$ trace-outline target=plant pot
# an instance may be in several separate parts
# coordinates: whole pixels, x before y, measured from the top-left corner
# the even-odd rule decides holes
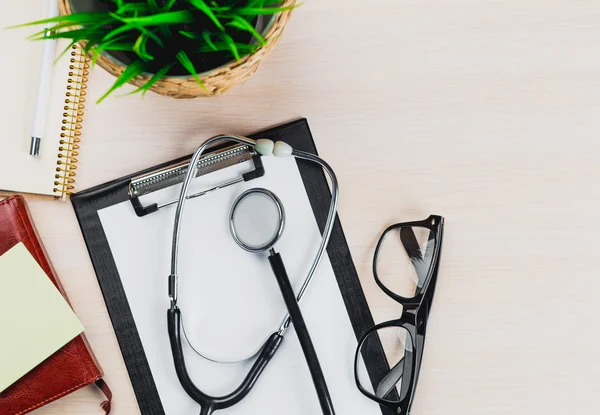
[[[233,61],[199,74],[205,88],[201,87],[191,75],[167,76],[157,82],[149,89],[156,93],[178,99],[189,99],[201,97],[217,96],[249,79],[258,69],[267,55],[271,52],[283,31],[291,14],[291,9],[275,15],[263,25],[262,32],[267,44],[249,55],[242,57],[240,61]],[[127,67],[127,57],[122,54],[110,54],[104,51],[97,59],[96,64],[115,76],[119,76]],[[74,11],[92,11],[97,0],[58,0],[61,14],[70,14]],[[152,78],[153,74],[146,73],[129,82],[138,87],[143,85]],[[295,4],[297,0],[283,0],[281,6],[290,6]]]

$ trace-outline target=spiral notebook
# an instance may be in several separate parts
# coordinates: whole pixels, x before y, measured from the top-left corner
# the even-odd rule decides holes
[[[0,13],[0,51],[11,59],[4,60],[0,66],[0,77],[3,81],[1,99],[2,109],[0,116],[0,194],[12,192],[39,194],[64,199],[73,192],[85,102],[85,92],[89,66],[87,58],[78,45],[63,53],[70,43],[59,41],[56,48],[57,61],[52,69],[53,79],[45,130],[41,145],[40,157],[29,156],[30,139],[42,57],[42,41],[29,41],[27,37],[41,30],[41,27],[6,29],[9,27],[45,18],[45,3],[38,0],[20,0],[12,3]]]

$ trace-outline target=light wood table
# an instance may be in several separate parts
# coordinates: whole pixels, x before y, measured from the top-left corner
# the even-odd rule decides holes
[[[116,98],[87,108],[77,188],[83,189],[191,152],[204,139],[220,132],[248,133],[302,116],[308,117],[321,155],[337,169],[342,189],[340,215],[363,284],[377,321],[397,316],[399,309],[375,286],[370,269],[374,244],[386,224],[421,219],[433,212],[446,216],[445,242],[434,307],[431,315],[424,360],[413,410],[414,415],[600,414],[600,366],[597,353],[600,340],[600,198],[598,180],[600,172],[600,2],[593,0],[332,0],[307,2],[295,13],[278,47],[253,79],[220,98],[179,102],[153,95]],[[40,233],[114,391],[114,415],[140,413],[71,204],[28,199]],[[40,410],[37,414],[99,414],[100,395],[90,387]],[[89,93],[93,102],[114,80],[99,69],[90,78]]]

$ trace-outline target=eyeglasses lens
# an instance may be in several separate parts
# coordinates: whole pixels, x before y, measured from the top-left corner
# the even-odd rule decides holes
[[[375,260],[375,268],[376,276],[382,284],[392,292],[405,298],[412,298],[422,290],[429,274],[429,269],[432,263],[435,241],[434,233],[423,227],[403,227],[393,229],[385,234],[383,238]]]

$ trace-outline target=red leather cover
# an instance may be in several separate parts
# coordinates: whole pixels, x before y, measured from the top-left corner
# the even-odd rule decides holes
[[[21,415],[32,411],[83,387],[97,382],[101,383],[102,372],[83,334],[74,339],[53,355],[14,384],[0,394],[0,415]],[[20,196],[13,196],[0,202],[0,256],[20,242],[24,244],[65,298],[67,298],[50,263],[30,218],[24,198]]]

